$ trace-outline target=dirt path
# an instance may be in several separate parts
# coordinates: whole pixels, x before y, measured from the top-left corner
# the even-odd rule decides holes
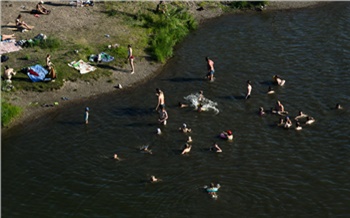
[[[62,107],[75,100],[87,98],[101,94],[116,91],[120,92],[135,85],[146,81],[155,76],[161,70],[162,64],[150,62],[144,58],[135,61],[135,74],[131,75],[123,70],[119,71],[114,71],[111,77],[89,82],[81,81],[74,82],[66,81],[62,89],[49,92],[35,92],[19,91],[7,94],[12,104],[20,106],[24,108],[22,115],[17,119],[11,123],[10,127],[2,128],[2,132],[5,130],[21,124],[24,120],[37,118],[47,111],[53,110],[58,107]],[[69,5],[69,2],[56,1],[52,1],[51,4],[45,5],[53,11],[50,15],[38,18],[28,13],[24,14],[23,11],[27,11],[35,8],[36,2],[18,2],[6,1],[1,3],[1,24],[3,25],[9,22],[14,22],[15,17],[21,12],[25,20],[28,24],[35,25],[35,30],[31,33],[24,33],[28,37],[32,37],[42,32],[48,35],[54,35],[63,39],[65,38],[65,31],[77,31],[77,35],[82,31],[106,32],[102,29],[101,25],[97,24],[101,22],[101,16],[98,16],[102,9],[102,3],[98,3],[93,7],[85,8],[76,8]],[[197,11],[198,5],[193,2],[187,2],[190,12],[200,21],[202,21],[222,15],[223,11],[219,8],[202,11]],[[313,6],[320,4],[320,2],[270,2],[266,10],[277,10],[299,8]],[[36,102],[40,105],[44,103],[51,104],[58,101],[59,105],[51,107],[32,106]],[[7,34],[12,33],[6,29],[2,29],[2,34]],[[115,88],[118,84],[122,85],[123,89]],[[62,97],[68,98],[68,101],[64,101]],[[89,23],[93,23],[98,25],[89,25]],[[59,24],[59,28],[54,24]]]

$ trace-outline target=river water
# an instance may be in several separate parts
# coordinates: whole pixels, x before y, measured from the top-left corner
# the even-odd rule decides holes
[[[350,130],[349,126],[350,74],[350,2],[341,2],[315,8],[276,12],[256,13],[224,16],[210,21],[203,25],[178,46],[174,56],[156,78],[135,88],[100,96],[87,101],[73,102],[68,107],[60,108],[38,120],[16,128],[2,136],[2,217],[211,217],[215,216],[238,217],[350,217]],[[280,117],[270,114],[260,118],[257,113],[260,106],[268,109],[274,106],[276,100],[280,100],[292,118],[301,110],[315,118],[316,122],[300,131],[292,129],[286,130],[275,125]],[[212,111],[198,112],[191,108],[178,108],[177,103],[189,95],[203,89],[205,97],[217,103],[218,115]],[[157,122],[155,87],[164,90],[169,118],[167,126],[160,126]],[[211,83],[203,79],[206,73],[205,55],[215,61],[216,81]],[[221,184],[217,200],[212,199],[202,189],[211,182]],[[189,135],[193,138],[193,148],[188,155],[180,156],[180,150]],[[218,138],[220,131],[231,129],[234,135],[233,143]],[[271,83],[273,74],[280,74],[286,81],[285,87],[277,87]],[[244,100],[247,79],[252,81],[253,91],[250,99]],[[82,124],[85,106],[90,106],[90,122],[87,126]],[[214,141],[218,143],[224,152],[216,153],[207,151]],[[178,129],[184,122],[193,129],[191,134],[180,133]],[[149,144],[154,154],[139,153],[138,147]],[[152,175],[162,178],[162,182],[151,184],[146,181]],[[266,95],[269,84],[277,91],[274,95]],[[344,106],[343,110],[332,110],[339,101]],[[117,162],[111,158],[116,152],[123,159]],[[163,135],[157,135],[155,130],[160,127]]]

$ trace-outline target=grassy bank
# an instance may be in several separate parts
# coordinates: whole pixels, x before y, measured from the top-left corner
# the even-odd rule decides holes
[[[54,28],[47,34],[48,38],[44,41],[35,43],[15,53],[11,53],[11,58],[5,63],[19,72],[13,79],[13,88],[6,92],[15,92],[19,90],[39,92],[45,92],[61,88],[66,81],[73,81],[81,80],[86,81],[97,80],[101,78],[109,78],[115,69],[126,69],[127,45],[132,43],[134,50],[134,55],[140,60],[145,59],[163,63],[173,55],[173,47],[198,26],[197,19],[187,10],[191,7],[196,8],[205,7],[206,13],[218,8],[223,11],[254,7],[250,4],[242,3],[242,6],[228,2],[167,2],[166,7],[156,12],[158,2],[134,2],[99,2],[92,8],[85,8],[91,20],[91,26],[83,24],[78,24],[72,28],[65,28],[66,25],[62,24],[62,28],[58,31]],[[57,79],[53,82],[42,82],[32,83],[25,73],[20,73],[22,69],[38,64],[45,66],[45,58],[47,54],[51,54],[51,60],[57,72]],[[97,54],[103,51],[115,57],[115,61],[107,63],[92,63],[98,68],[93,73],[81,75],[67,64],[72,61],[81,59],[87,61],[90,54]],[[107,46],[116,43],[120,46],[109,48]],[[69,17],[65,19],[78,20],[82,18]],[[8,116],[15,116],[19,113],[8,113]],[[83,10],[77,10],[76,14],[86,12]],[[26,36],[34,37],[30,31]],[[2,97],[7,101],[5,92]]]

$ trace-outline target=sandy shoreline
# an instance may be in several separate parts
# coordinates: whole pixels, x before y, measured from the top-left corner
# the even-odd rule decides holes
[[[112,77],[102,78],[96,81],[84,82],[86,81],[80,81],[73,82],[67,81],[61,89],[48,92],[38,92],[18,91],[13,93],[5,94],[11,99],[10,101],[12,104],[20,106],[24,108],[22,115],[11,123],[8,127],[2,129],[2,133],[3,133],[17,126],[24,125],[24,121],[34,120],[40,117],[45,113],[54,110],[59,107],[63,107],[68,105],[74,101],[83,100],[100,95],[101,94],[113,92],[121,92],[126,89],[132,88],[155,77],[161,71],[163,64],[151,62],[144,58],[135,59],[135,74],[131,75],[124,70],[118,71],[113,71]],[[276,10],[285,10],[302,8],[320,5],[328,2],[290,2],[277,1],[273,2],[270,2],[266,8],[266,12]],[[197,6],[192,2],[188,2],[190,10],[199,21],[200,22],[223,15],[223,11],[219,9],[214,9],[209,12],[211,13],[202,13],[196,10]],[[2,22],[5,16],[10,16],[9,13],[4,6],[5,2],[2,2]],[[59,105],[51,107],[42,107],[41,104],[52,104],[57,101]],[[13,2],[14,8],[19,7],[23,3],[17,2]],[[123,89],[117,88],[118,83],[122,85]],[[62,97],[68,98],[70,100],[63,100]],[[11,14],[12,17],[16,15]]]

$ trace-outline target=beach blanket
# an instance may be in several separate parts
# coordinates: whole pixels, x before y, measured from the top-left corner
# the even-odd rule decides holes
[[[94,62],[102,61],[103,62],[110,62],[114,60],[114,57],[104,52],[102,52],[97,55],[90,55],[89,60],[89,61]]]
[[[88,63],[87,63],[82,60],[78,60],[80,61],[74,61],[68,64],[68,66],[75,68],[75,69],[80,71],[80,74],[85,74],[93,71],[97,69],[96,68],[92,66]]]
[[[48,71],[42,66],[38,64],[37,65],[29,67],[28,70],[27,74],[30,79],[34,82],[45,81],[49,81],[52,79],[48,78],[45,78],[48,73]]]
[[[0,44],[0,55],[12,52],[18,51],[22,49],[20,46],[17,46],[15,40],[6,41],[8,40],[4,41],[3,40]]]

